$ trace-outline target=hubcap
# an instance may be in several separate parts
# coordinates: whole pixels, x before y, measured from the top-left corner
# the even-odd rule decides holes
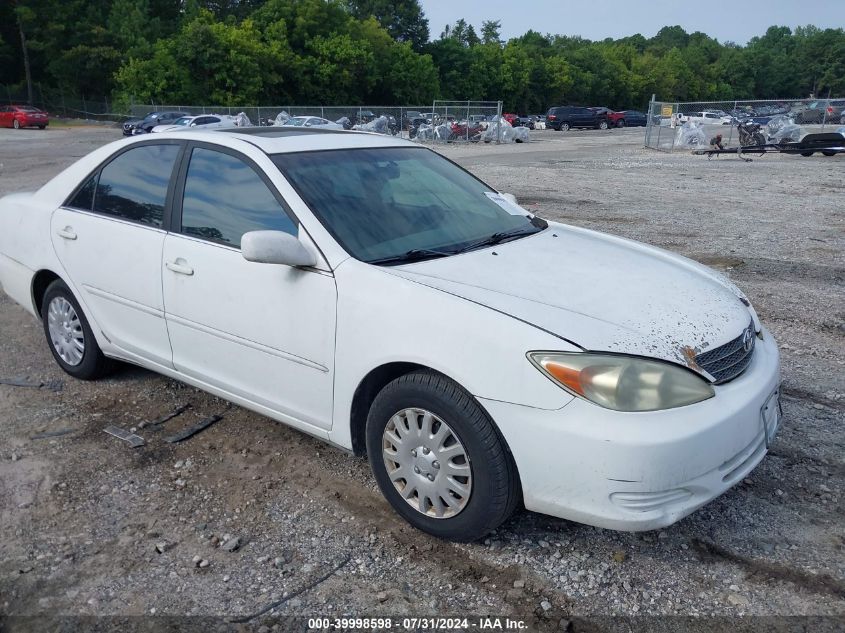
[[[465,449],[453,430],[437,415],[423,409],[409,408],[400,411],[391,417],[383,432],[382,453],[387,472],[395,488],[411,507],[427,516],[440,519],[451,518],[464,509],[470,497],[472,486],[472,474],[471,465]]]
[[[85,349],[84,335],[81,322],[72,304],[63,297],[54,297],[48,307],[48,328],[52,345],[59,356],[68,365],[75,366],[81,363]]]

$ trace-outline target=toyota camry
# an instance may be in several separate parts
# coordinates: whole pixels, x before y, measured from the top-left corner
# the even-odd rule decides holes
[[[381,491],[398,514],[422,531],[457,541],[477,538],[501,524],[518,507],[606,528],[645,531],[670,525],[724,492],[748,474],[762,460],[780,424],[778,348],[744,294],[722,275],[681,256],[626,239],[544,220],[435,152],[398,138],[365,133],[299,128],[236,128],[217,131],[169,132],[117,141],[79,160],[36,192],[11,194],[0,201],[0,280],[6,293],[42,321],[47,346],[64,372],[85,381],[105,376],[118,361],[133,363],[208,391],[368,459]]]

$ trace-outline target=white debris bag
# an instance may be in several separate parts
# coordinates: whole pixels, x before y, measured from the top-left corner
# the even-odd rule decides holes
[[[286,111],[281,111],[275,118],[272,124],[274,126],[282,126],[286,124],[291,117]]]
[[[236,121],[235,125],[239,127],[246,127],[251,126],[251,122],[248,116],[243,112],[241,112],[236,115]]]
[[[452,134],[451,126],[445,123],[438,125],[434,128],[434,140],[438,142],[447,142],[450,138]]]
[[[486,143],[498,141],[505,143],[510,143],[516,141],[516,133],[510,123],[502,117],[497,117],[492,120],[485,131],[481,134],[481,140]]]
[[[417,129],[415,140],[422,141],[430,141],[434,139],[434,133],[433,126],[428,124],[421,124]]]
[[[789,117],[785,115],[779,115],[772,117],[766,125],[766,129],[769,137],[772,138],[783,128],[788,125],[794,124],[794,121]]]
[[[774,133],[769,136],[769,142],[776,143],[798,142],[804,135],[802,128],[798,125],[791,122],[781,127]]]
[[[675,147],[686,148],[692,148],[703,147],[708,145],[707,137],[703,129],[696,123],[691,121],[687,121],[677,128],[675,143]]]
[[[363,124],[355,125],[353,129],[357,130],[377,133],[382,134],[389,134],[389,122],[387,116],[382,115],[367,123]]]

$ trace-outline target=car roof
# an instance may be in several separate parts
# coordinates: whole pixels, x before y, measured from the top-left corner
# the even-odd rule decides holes
[[[419,145],[396,137],[373,133],[337,129],[268,126],[264,127],[237,127],[190,131],[175,130],[161,133],[160,139],[172,138],[197,141],[202,140],[215,144],[230,145],[227,141],[234,139],[247,142],[270,154],[341,149],[390,147],[419,147]]]

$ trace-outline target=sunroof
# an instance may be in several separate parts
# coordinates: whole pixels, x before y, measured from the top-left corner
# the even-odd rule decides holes
[[[238,134],[242,134],[272,138],[316,134],[326,134],[345,133],[345,130],[335,129],[306,128],[296,127],[288,127],[288,128],[273,126],[256,126],[250,127],[218,128],[214,131]]]

